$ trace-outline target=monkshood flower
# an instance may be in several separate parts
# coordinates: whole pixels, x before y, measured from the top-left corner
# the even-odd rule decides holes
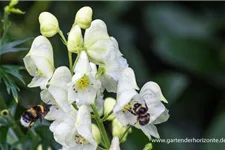
[[[84,40],[84,48],[88,55],[91,61],[99,65],[100,72],[102,72],[102,76],[100,76],[100,79],[104,88],[109,92],[116,92],[117,83],[120,75],[123,70],[128,67],[128,65],[126,59],[122,57],[122,55],[119,49],[118,44],[115,38],[109,36],[107,30],[106,24],[101,20],[97,19],[97,20],[92,21],[90,28],[89,28],[85,31]]]
[[[57,68],[54,73],[49,83],[49,88],[41,92],[41,97],[42,101],[49,105],[51,105],[50,110],[46,116],[45,115],[45,119],[51,120],[55,120],[63,118],[64,114],[70,110],[70,102],[69,104],[68,99],[67,84],[72,81],[71,80],[72,77],[70,71],[67,67],[63,66],[62,66],[58,68]]]
[[[73,149],[80,150],[94,150],[97,148],[97,144],[93,137],[92,132],[91,116],[87,106],[84,105],[80,106],[78,112],[75,110],[72,111],[65,116],[63,121],[59,122],[60,121],[56,121],[51,125],[50,129],[53,133],[55,140],[62,145],[64,150],[75,150]]]
[[[158,124],[167,121],[169,117],[168,111],[162,103],[161,101],[165,99],[162,94],[160,87],[154,82],[147,82],[141,89],[139,94],[135,91],[139,89],[136,83],[135,76],[133,70],[130,68],[126,68],[123,72],[120,79],[118,84],[117,95],[117,102],[114,108],[114,113],[119,121],[124,125],[130,124],[131,125],[142,130],[146,135],[149,139],[151,139],[151,135],[159,139],[159,135],[157,129],[154,124]]]
[[[51,37],[55,35],[60,30],[59,28],[59,24],[57,18],[52,14],[48,12],[42,12],[39,16],[40,30],[41,34],[46,37]]]
[[[99,84],[93,75],[91,66],[89,62],[88,57],[85,51],[82,51],[79,58],[75,68],[74,71],[75,73],[73,77],[72,78],[72,82],[71,82],[67,85],[69,86],[68,91],[68,99],[70,103],[75,102],[79,105],[86,104],[94,104],[97,93],[100,88],[100,82]]]
[[[119,147],[120,142],[119,144],[119,138],[116,136],[114,136],[112,140],[111,145],[109,150],[120,150],[120,145]]]
[[[50,42],[46,37],[42,36],[39,36],[35,38],[33,42],[30,50],[26,56],[23,59],[25,66],[30,75],[34,77],[30,83],[29,82],[28,87],[36,87],[40,86],[41,89],[45,89],[48,82],[50,78],[51,78],[54,71],[53,51],[52,46]]]

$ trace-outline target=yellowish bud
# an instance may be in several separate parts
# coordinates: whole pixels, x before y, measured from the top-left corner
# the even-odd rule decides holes
[[[116,119],[115,118],[112,122],[112,135],[115,136],[119,137],[120,139],[122,137],[127,128],[128,127],[122,126],[122,124]],[[126,133],[126,134],[121,141],[121,143],[125,141],[126,141],[126,140],[128,133]],[[128,131],[131,132],[131,129]]]
[[[68,38],[67,47],[69,51],[75,53],[79,53],[82,49],[83,45],[83,41],[82,34],[80,27],[77,25],[76,25],[72,27],[69,33]]]
[[[106,116],[111,112],[113,108],[116,103],[116,100],[113,98],[109,98],[111,97],[107,98],[104,100],[104,116]],[[114,119],[115,117],[114,113],[113,115],[112,113],[109,117],[108,116],[106,120],[110,120],[109,121]]]
[[[75,24],[78,24],[82,29],[86,29],[89,28],[90,25],[92,21],[92,18],[93,12],[91,8],[87,6],[84,6],[86,7],[82,7],[81,10],[80,8],[76,14],[75,19]]]
[[[48,12],[42,12],[39,16],[40,30],[41,34],[46,37],[51,37],[55,35],[57,32],[58,34],[59,28],[59,24],[57,18],[55,16]]]
[[[143,150],[152,150],[153,146],[152,147],[152,143],[147,143],[149,144],[146,144]]]
[[[101,142],[101,134],[99,128],[94,124],[92,124],[92,133],[93,137],[97,143],[98,144],[102,143]]]
[[[18,4],[18,0],[11,0],[9,6],[9,7],[13,7]]]

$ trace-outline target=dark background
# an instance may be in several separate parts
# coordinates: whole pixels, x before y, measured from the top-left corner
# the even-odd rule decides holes
[[[109,35],[115,37],[119,44],[120,49],[124,56],[128,61],[130,67],[134,69],[139,87],[148,81],[156,81],[160,86],[164,95],[170,103],[166,105],[170,112],[170,118],[167,122],[157,126],[160,135],[162,139],[173,138],[225,138],[225,115],[224,111],[225,103],[225,34],[225,2],[121,2],[94,2],[88,1],[60,2],[56,1],[54,2],[20,2],[18,6],[21,10],[25,11],[26,15],[11,15],[10,19],[12,23],[10,30],[11,40],[23,39],[27,37],[35,37],[40,35],[38,17],[41,12],[48,11],[55,15],[59,21],[60,27],[66,35],[69,31],[73,23],[77,10],[84,6],[90,6],[93,10],[93,19],[102,19],[107,24]],[[26,108],[40,103],[39,88],[30,89],[24,86],[19,84],[21,90],[19,94],[19,104],[15,105],[11,96],[7,96],[4,85],[1,85],[1,92],[7,104],[13,111],[17,120]],[[220,144],[204,143],[185,143],[159,144],[153,143],[153,150],[210,150],[214,149],[219,150],[224,150],[225,143]],[[140,130],[133,129],[126,142],[122,144],[122,150],[139,150],[143,148],[148,139]],[[50,39],[53,45],[54,53],[55,67],[68,64],[66,47],[60,41],[59,34]],[[33,129],[39,134],[42,140],[41,142],[47,144],[56,149],[59,147],[53,142],[51,134],[48,130],[48,121],[42,123],[38,122]],[[1,56],[1,64],[15,64],[24,65],[22,59],[27,52],[22,53],[12,53]],[[26,71],[21,71],[27,84],[30,82],[31,78]],[[0,18],[2,18],[3,8],[8,2],[0,2]],[[31,142],[35,144],[35,139],[30,138],[25,140],[29,147]],[[32,40],[25,46],[30,47]],[[109,130],[111,124],[107,124]],[[23,128],[24,133],[28,132]]]

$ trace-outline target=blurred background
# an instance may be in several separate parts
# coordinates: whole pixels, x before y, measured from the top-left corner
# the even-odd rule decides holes
[[[115,37],[119,44],[120,49],[124,56],[128,61],[130,67],[134,69],[139,87],[141,87],[148,81],[156,81],[160,86],[164,95],[169,102],[166,106],[170,112],[170,118],[167,122],[157,126],[160,135],[162,139],[175,138],[225,138],[225,8],[225,2],[219,2],[121,2],[94,2],[88,1],[58,2],[43,1],[23,2],[21,1],[17,7],[26,12],[25,15],[10,15],[11,25],[9,32],[9,39],[13,41],[30,37],[34,38],[40,35],[38,17],[41,12],[48,11],[55,15],[59,19],[60,27],[66,36],[73,23],[76,12],[83,6],[90,6],[94,10],[93,19],[102,19],[107,24],[109,35]],[[15,119],[18,124],[21,115],[27,108],[41,103],[39,92],[39,88],[29,89],[19,81],[18,86],[20,89],[18,106],[14,101],[12,96],[8,95],[4,83],[0,84],[0,93]],[[20,124],[20,127],[25,135],[18,143],[23,143],[23,149],[35,149],[39,143],[43,143],[43,150],[49,146],[55,149],[61,148],[54,140],[51,132],[47,129],[50,123],[46,121],[41,122],[39,120],[31,130],[24,129]],[[214,149],[219,150],[224,150],[225,143],[218,144],[208,143],[173,143],[169,144],[163,143],[153,143],[153,150],[210,150]],[[141,150],[148,141],[147,137],[139,130],[133,129],[126,142],[121,144],[122,150]],[[59,34],[50,39],[53,46],[54,52],[55,67],[68,64],[66,47],[60,41]],[[0,64],[11,64],[24,66],[22,58],[26,55],[27,51],[16,53],[9,53],[1,55]],[[22,70],[21,73],[25,81],[26,85],[32,80],[26,70]],[[0,18],[2,18],[4,6],[9,3],[0,1]],[[29,40],[24,46],[29,48],[33,40]],[[110,131],[110,123],[106,125]],[[10,138],[9,142],[14,142]]]

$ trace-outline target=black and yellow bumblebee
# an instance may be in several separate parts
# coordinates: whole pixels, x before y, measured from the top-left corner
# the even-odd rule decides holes
[[[130,109],[129,112],[130,112],[134,115],[137,116],[137,120],[139,123],[139,124],[143,126],[149,123],[150,119],[150,114],[148,112],[148,108],[145,102],[145,106],[139,103],[135,103],[133,106],[133,110]]]
[[[38,105],[34,106],[29,109],[25,112],[23,113],[20,119],[21,124],[25,127],[30,128],[32,127],[37,119],[41,119],[49,112],[50,108],[51,105],[47,105],[45,106],[41,105]]]

